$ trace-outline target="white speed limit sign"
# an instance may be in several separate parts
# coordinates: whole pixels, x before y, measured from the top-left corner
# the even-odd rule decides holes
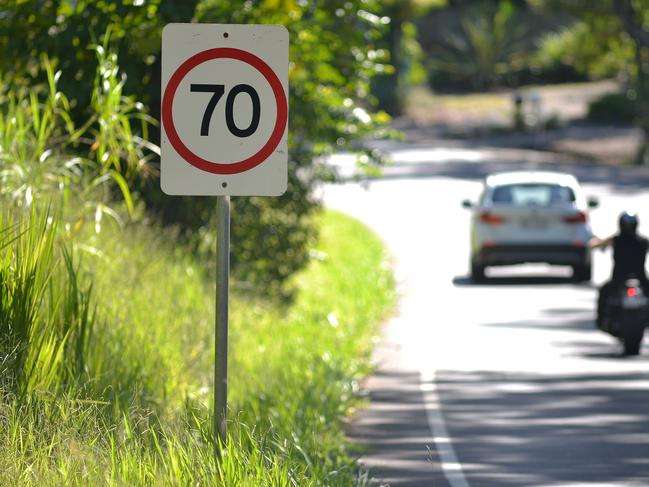
[[[162,82],[161,185],[164,192],[171,195],[202,195],[275,196],[284,193],[287,184],[288,64],[289,34],[284,27],[274,25],[180,24],[168,24],[162,32]]]

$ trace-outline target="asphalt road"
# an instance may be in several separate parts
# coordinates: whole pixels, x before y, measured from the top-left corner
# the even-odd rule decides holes
[[[577,175],[589,195],[598,196],[602,205],[590,214],[595,234],[603,237],[614,232],[618,213],[627,207],[640,212],[640,232],[649,233],[649,171],[541,162],[548,157],[531,152],[396,145],[386,148],[397,162],[381,178],[324,187],[325,204],[361,219],[378,233],[391,253],[399,284],[400,300],[395,316],[385,325],[382,342],[376,353],[377,373],[367,382],[371,405],[354,420],[349,433],[361,445],[361,462],[369,471],[366,477],[394,486],[436,486],[649,485],[649,346],[636,358],[621,358],[619,343],[594,328],[594,306],[597,285],[605,281],[610,273],[610,250],[595,254],[593,284],[573,284],[568,268],[533,265],[494,269],[488,284],[474,285],[468,277],[469,213],[460,206],[462,198],[477,198],[483,176],[497,170],[528,168],[563,170]],[[350,161],[344,155],[334,160],[344,175],[350,171]]]

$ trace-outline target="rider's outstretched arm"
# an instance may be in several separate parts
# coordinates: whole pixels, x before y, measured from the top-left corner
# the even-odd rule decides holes
[[[589,247],[593,249],[604,249],[612,245],[613,241],[613,237],[609,237],[604,239],[600,239],[600,238],[594,236],[590,241],[589,243]]]

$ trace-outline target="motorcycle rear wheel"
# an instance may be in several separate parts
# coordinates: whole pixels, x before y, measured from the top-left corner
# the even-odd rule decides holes
[[[644,325],[632,324],[627,324],[624,328],[623,338],[624,356],[632,356],[639,355],[644,332]]]

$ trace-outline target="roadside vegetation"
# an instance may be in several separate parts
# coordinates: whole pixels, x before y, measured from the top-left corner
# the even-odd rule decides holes
[[[254,8],[211,2],[84,2],[27,0],[0,7],[0,189],[0,485],[297,485],[353,485],[361,477],[343,428],[348,417],[359,404],[359,383],[370,371],[370,355],[379,325],[394,302],[394,287],[381,242],[362,225],[341,214],[323,211],[312,190],[317,183],[334,177],[318,160],[336,147],[362,150],[358,141],[369,134],[380,135],[386,115],[373,113],[371,100],[363,98],[382,58],[370,53],[382,27],[380,18],[369,12],[374,2],[345,1],[333,12],[328,4],[262,2]],[[194,20],[249,23],[262,21],[286,24],[291,28],[291,108],[289,190],[282,198],[233,198],[233,276],[231,286],[229,425],[226,445],[214,445],[212,419],[214,344],[214,199],[204,198],[168,198],[160,193],[158,180],[157,111],[160,29],[165,22]],[[365,163],[378,160],[367,150]]]
[[[369,372],[369,357],[378,323],[393,302],[393,285],[380,242],[355,221],[334,212],[320,217],[321,237],[312,251],[317,256],[303,272],[295,276],[298,295],[289,307],[234,294],[231,304],[230,436],[221,461],[214,461],[210,404],[212,387],[214,296],[213,276],[205,262],[188,255],[173,234],[148,225],[106,225],[99,234],[90,232],[70,243],[54,215],[32,209],[27,215],[5,210],[2,221],[0,273],[0,324],[2,361],[0,365],[0,485],[119,485],[216,483],[226,485],[350,485],[357,474],[343,432],[344,419],[358,404],[358,381]]]
[[[378,325],[393,303],[394,286],[381,242],[358,223],[341,214],[326,212],[315,217],[320,236],[309,249],[310,263],[291,277],[292,300],[279,300],[236,289],[231,299],[230,422],[228,441],[215,461],[211,414],[214,331],[214,263],[178,236],[178,228],[164,227],[143,215],[143,209],[126,183],[127,172],[116,172],[127,166],[129,154],[137,168],[153,148],[132,134],[134,124],[149,120],[122,96],[111,107],[112,132],[92,120],[79,130],[68,115],[66,98],[56,87],[57,74],[44,62],[50,85],[41,96],[23,97],[10,93],[4,101],[2,159],[2,207],[0,219],[0,485],[121,485],[213,483],[227,485],[350,485],[359,474],[343,430],[345,419],[359,403],[358,383],[370,370],[370,355]],[[105,86],[119,86],[117,70],[102,71],[104,50],[99,48],[97,99]],[[91,135],[99,162],[73,153],[75,148]]]

